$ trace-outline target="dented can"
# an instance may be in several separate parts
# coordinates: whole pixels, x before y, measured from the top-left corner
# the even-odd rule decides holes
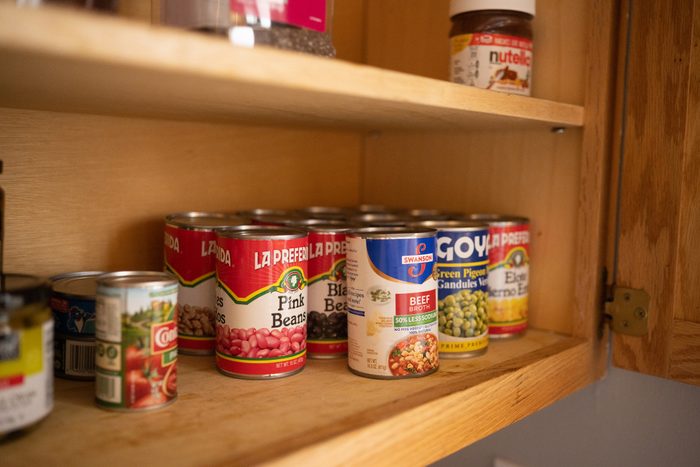
[[[347,235],[348,333],[348,366],[353,373],[371,378],[390,379],[425,376],[436,371],[439,365],[438,344],[436,240],[436,230],[418,227],[405,228],[363,228],[349,231]]]
[[[247,379],[266,379],[288,376],[299,372],[304,368],[306,360],[308,249],[308,234],[303,230],[284,227],[264,226],[242,226],[217,230],[217,261],[216,265],[217,283],[216,366],[222,374]]]
[[[529,227],[529,218],[491,214],[473,214],[470,218],[487,222],[489,226],[489,271],[488,275],[489,287],[489,334],[491,338],[502,338],[522,335],[527,330],[528,322],[529,255],[530,232]]]
[[[52,290],[50,304],[53,314],[55,326],[54,333],[54,373],[57,377],[80,380],[95,380],[95,301],[97,286],[97,278],[105,272],[85,271],[58,275],[51,278]]]
[[[247,220],[237,216],[219,213],[193,212],[185,212],[166,216],[164,232],[164,254],[165,270],[177,277],[179,284],[177,306],[178,328],[178,348],[180,353],[194,355],[209,355],[214,353],[215,343],[215,315],[216,311],[215,296],[216,292],[215,261],[216,241],[214,229],[219,228],[247,224]]]
[[[156,409],[174,402],[177,396],[177,336],[176,309],[178,290],[178,281],[168,273],[144,271],[124,271],[102,275],[97,279],[96,316],[96,404],[102,408],[120,411],[139,411]]]

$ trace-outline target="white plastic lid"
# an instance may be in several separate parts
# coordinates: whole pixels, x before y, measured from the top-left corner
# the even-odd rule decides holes
[[[521,12],[535,16],[535,0],[451,0],[449,13],[450,17],[467,12],[489,10],[507,10]]]

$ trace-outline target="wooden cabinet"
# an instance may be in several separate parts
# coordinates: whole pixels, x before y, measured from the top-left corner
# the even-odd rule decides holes
[[[162,264],[162,216],[173,211],[380,203],[401,207],[434,207],[451,210],[508,212],[532,218],[531,330],[521,339],[493,343],[484,358],[444,362],[436,375],[410,381],[374,381],[350,375],[343,362],[311,362],[300,375],[277,381],[241,381],[220,376],[207,358],[181,357],[178,401],[168,409],[146,414],[112,414],[93,407],[91,383],[57,381],[55,412],[32,433],[0,448],[10,465],[34,462],[89,464],[147,458],[175,464],[324,463],[423,463],[434,461],[532,413],[603,376],[607,350],[602,323],[603,270],[611,250],[610,175],[616,173],[614,110],[625,81],[618,80],[618,5],[607,1],[538,0],[533,98],[506,95],[447,83],[447,0],[341,1],[336,2],[335,30],[340,58],[364,64],[263,49],[237,49],[220,39],[125,20],[50,9],[31,10],[0,4],[0,146],[5,170],[1,182],[7,193],[5,269],[43,274],[92,269],[160,269]],[[692,205],[692,179],[688,179],[683,197]],[[682,211],[696,221],[696,211]]]

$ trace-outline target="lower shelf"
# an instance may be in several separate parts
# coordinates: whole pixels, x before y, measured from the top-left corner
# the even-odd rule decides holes
[[[436,460],[520,419],[582,387],[594,379],[594,343],[531,329],[524,338],[492,342],[487,355],[474,359],[441,361],[440,371],[428,377],[397,381],[372,380],[350,374],[344,361],[309,361],[304,372],[286,379],[248,382],[219,375],[210,358],[181,356],[179,362],[179,399],[170,407],[150,413],[127,414],[102,411],[93,405],[93,383],[56,380],[54,412],[34,431],[0,446],[4,466],[68,463],[72,465],[118,465],[146,459],[165,465],[247,465],[263,462],[291,464],[350,464],[385,463],[422,464]]]

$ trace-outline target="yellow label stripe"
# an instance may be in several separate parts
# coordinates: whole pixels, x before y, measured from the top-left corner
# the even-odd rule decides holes
[[[347,342],[347,339],[339,340],[311,340],[307,339],[307,343],[318,344],[334,344],[343,343]]]
[[[261,364],[265,364],[283,362],[293,360],[306,354],[306,349],[301,352],[288,356],[277,358],[272,358],[268,359],[264,358],[256,359],[245,359],[227,356],[217,352],[217,356],[223,359],[234,362],[242,363]]]
[[[206,280],[215,276],[215,271],[209,272],[201,276],[190,281],[184,279],[173,267],[166,263],[166,267],[167,271],[176,276],[178,280],[181,285],[190,287],[198,284]]]
[[[465,263],[437,263],[438,267],[460,267],[479,266],[488,265],[489,261],[488,260],[484,260],[484,261]]]
[[[178,338],[185,340],[202,341],[210,340],[214,340],[216,338],[213,336],[207,337],[193,336],[180,334],[179,333]]]

